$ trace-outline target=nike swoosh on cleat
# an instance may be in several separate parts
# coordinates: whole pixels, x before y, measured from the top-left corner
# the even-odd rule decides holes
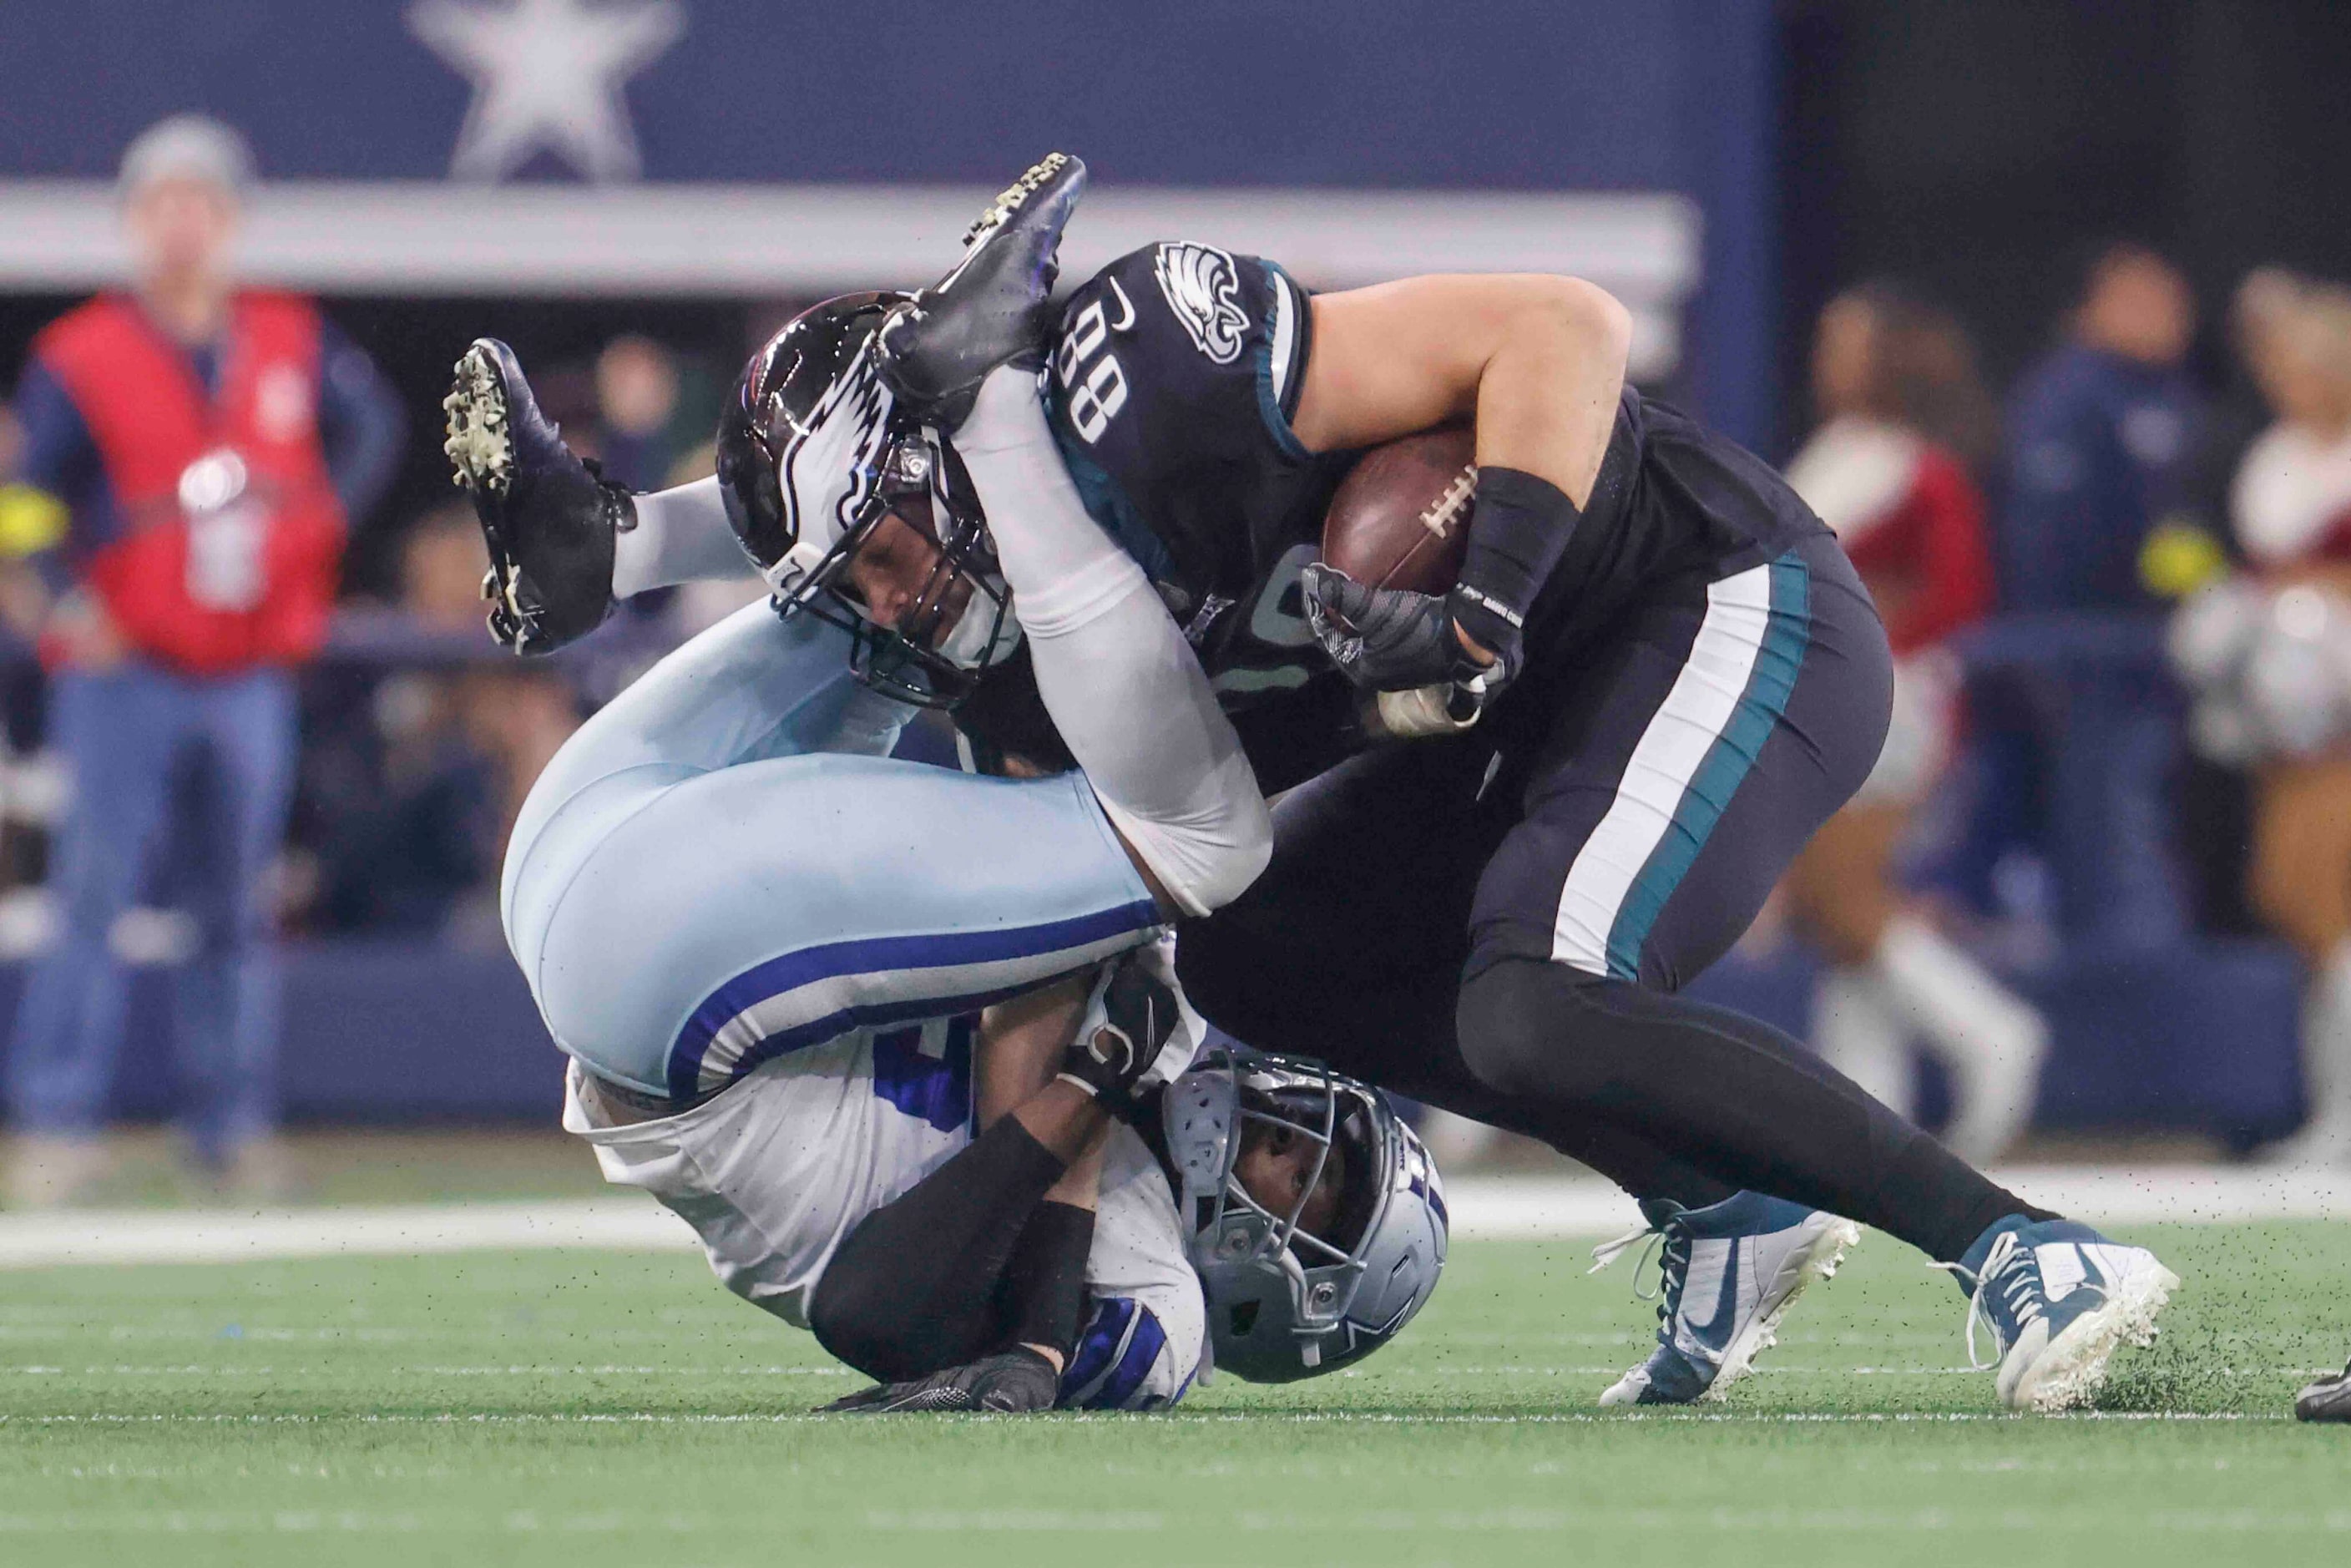
[[[2086,1248],[2077,1247],[2075,1251],[2083,1271],[2083,1284],[2105,1291],[2108,1286],[2108,1281]]]
[[[1722,1343],[1728,1343],[1728,1331],[1735,1326],[1741,1259],[1740,1246],[1733,1244],[1723,1270],[1713,1309],[1708,1317],[1702,1322],[1686,1311],[1682,1314],[1683,1322],[1696,1339],[1719,1352]]]

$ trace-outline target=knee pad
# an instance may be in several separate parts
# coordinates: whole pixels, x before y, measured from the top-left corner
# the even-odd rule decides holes
[[[1619,983],[1541,958],[1507,957],[1491,962],[1463,983],[1457,1005],[1457,1030],[1460,1053],[1474,1076],[1489,1090],[1507,1096],[1536,1096],[1553,1103],[1589,1099],[1604,1087],[1606,1051],[1594,1026],[1605,1022],[1596,1003],[1599,989]]]

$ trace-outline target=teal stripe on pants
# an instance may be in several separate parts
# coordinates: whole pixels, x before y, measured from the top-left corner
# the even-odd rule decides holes
[[[1794,552],[1789,552],[1770,564],[1767,627],[1752,669],[1728,724],[1711,745],[1679,800],[1668,828],[1635,880],[1609,932],[1608,967],[1611,977],[1638,981],[1642,949],[1669,898],[1687,873],[1784,712],[1811,641],[1810,571]]]

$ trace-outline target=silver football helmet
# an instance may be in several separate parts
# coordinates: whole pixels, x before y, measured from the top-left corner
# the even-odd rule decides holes
[[[1448,1223],[1441,1180],[1427,1149],[1379,1092],[1305,1059],[1257,1055],[1219,1046],[1168,1087],[1161,1108],[1167,1149],[1180,1177],[1179,1207],[1192,1261],[1204,1285],[1213,1364],[1251,1382],[1282,1382],[1327,1373],[1364,1357],[1394,1337],[1434,1292],[1447,1255]],[[1234,1174],[1252,1124],[1288,1129],[1318,1145],[1313,1176],[1287,1212],[1276,1213],[1249,1194]],[[1322,1235],[1304,1228],[1299,1219],[1336,1147],[1345,1176],[1336,1218]]]

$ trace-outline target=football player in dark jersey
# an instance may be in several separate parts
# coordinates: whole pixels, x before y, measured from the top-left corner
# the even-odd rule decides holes
[[[1081,506],[1144,568],[1197,655],[1276,808],[1272,864],[1253,888],[1182,937],[1180,974],[1203,1013],[1252,1045],[1315,1054],[1400,1092],[1541,1138],[1620,1182],[1663,1236],[1666,1281],[1656,1350],[1603,1396],[1606,1403],[1687,1402],[1740,1376],[1803,1281],[1833,1267],[1859,1219],[1896,1234],[1956,1271],[1996,1337],[2003,1402],[2052,1409],[2088,1397],[2119,1343],[2146,1337],[2175,1279],[2158,1260],[2003,1191],[1771,1028],[1675,994],[1740,935],[1796,851],[1869,772],[1886,726],[1891,665],[1875,610],[1828,531],[1763,463],[1624,384],[1625,310],[1593,285],[1554,277],[1434,277],[1314,297],[1271,263],[1196,243],[1160,243],[1115,261],[1052,309],[1053,249],[1084,179],[1081,164],[1052,158],[998,199],[942,284],[899,303],[813,394],[756,359],[721,429],[721,500],[784,609],[857,622],[868,678],[952,704],[980,757],[1085,759],[1081,725],[1179,725],[1185,716],[1123,708],[1116,693],[1054,693],[1059,737],[1026,700],[998,606],[1034,638],[1091,614],[1082,585],[1008,596],[1004,581],[1055,582],[1021,519]],[[1328,498],[1360,449],[1428,427],[1475,421],[1479,471],[1465,566],[1445,598],[1366,588],[1315,564]],[[538,571],[522,549],[496,569],[508,622],[591,626],[605,608],[534,587],[579,571],[551,543]],[[1454,733],[1367,747],[1356,689],[1453,689]],[[872,474],[846,507],[796,507],[799,468],[823,462]],[[640,558],[709,532],[662,497]],[[884,433],[920,428],[921,476]]]

